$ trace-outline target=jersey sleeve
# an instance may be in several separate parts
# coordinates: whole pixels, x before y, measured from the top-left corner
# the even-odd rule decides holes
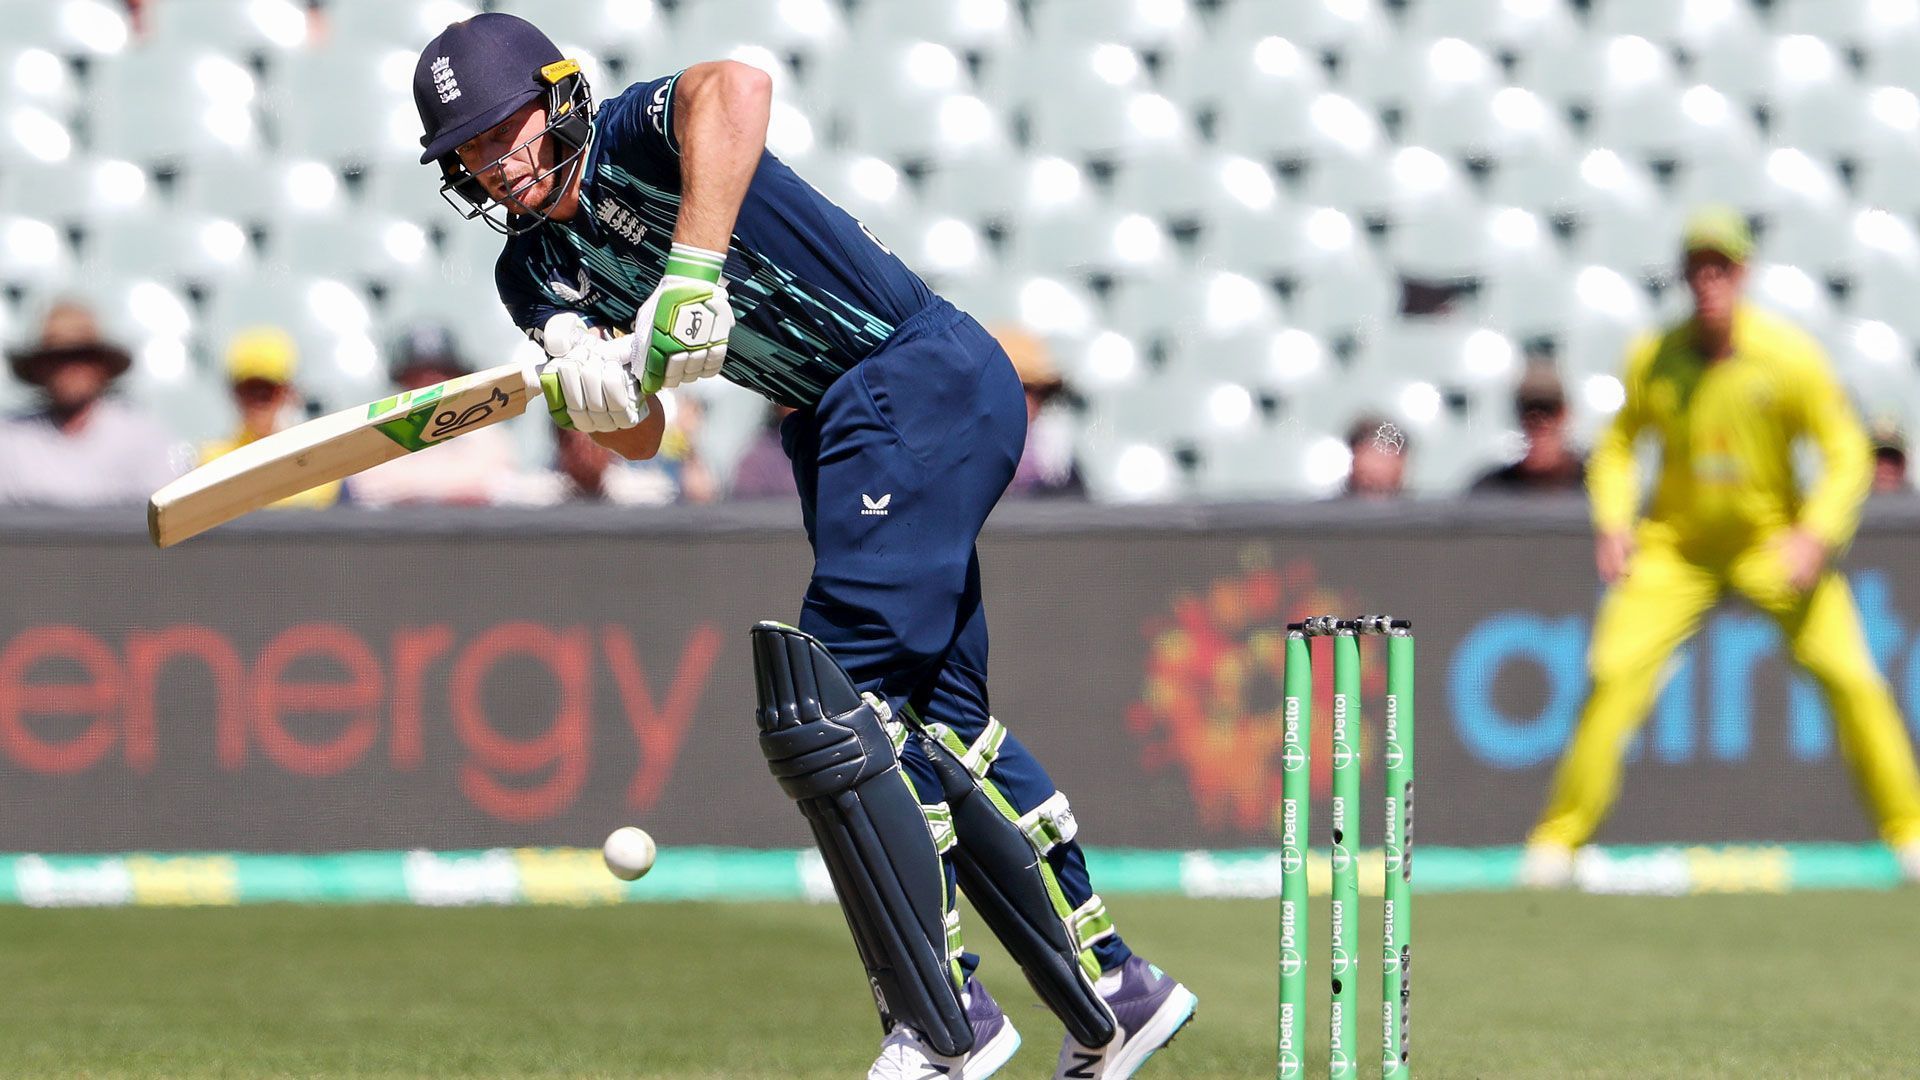
[[[1630,347],[1623,375],[1624,403],[1600,434],[1588,460],[1587,479],[1593,525],[1599,532],[1620,532],[1632,527],[1640,506],[1639,473],[1634,444],[1646,422],[1645,403],[1645,377],[1662,340],[1650,334]]]
[[[682,73],[677,72],[671,75],[634,84],[601,105],[597,120],[598,136],[604,140],[602,151],[606,159],[653,184],[678,191],[680,147],[674,132],[676,85]]]

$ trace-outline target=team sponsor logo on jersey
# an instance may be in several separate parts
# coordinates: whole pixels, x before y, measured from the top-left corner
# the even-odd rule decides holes
[[[638,244],[647,231],[638,214],[614,198],[604,198],[595,203],[594,214],[603,226],[615,232],[630,243]]]
[[[586,267],[580,267],[575,283],[570,283],[557,272],[549,278],[547,284],[550,292],[562,302],[573,305],[583,305],[592,301],[596,291]]]
[[[439,100],[443,105],[459,98],[461,93],[457,80],[452,70],[450,57],[441,56],[436,58],[430,66],[430,71]]]
[[[646,114],[654,129],[663,135],[667,134],[666,115],[674,80],[669,80],[654,91],[646,107]]]
[[[863,493],[862,498],[863,508],[861,512],[863,516],[888,516],[892,497],[891,493],[882,494],[878,499]]]

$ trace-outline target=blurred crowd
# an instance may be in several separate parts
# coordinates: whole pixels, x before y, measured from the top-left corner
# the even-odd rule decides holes
[[[292,335],[269,325],[244,330],[225,345],[224,375],[234,419],[230,434],[196,447],[176,443],[163,424],[114,394],[115,383],[133,366],[128,350],[107,339],[86,304],[70,299],[55,303],[44,317],[36,343],[7,354],[12,376],[32,391],[33,404],[19,415],[0,417],[0,505],[79,507],[138,505],[163,484],[193,467],[310,418],[314,413],[297,389],[298,348]],[[699,397],[668,394],[662,396],[668,422],[660,454],[648,462],[628,462],[578,432],[552,427],[550,452],[541,468],[525,469],[507,428],[489,427],[282,501],[282,507],[437,505],[552,505],[578,503],[642,506],[798,498],[779,426],[791,409],[772,406],[727,475],[716,475],[700,452],[704,408]],[[1029,442],[1009,492],[1018,497],[1085,497],[1073,451],[1070,395],[1043,341],[1010,328],[999,333],[1027,391]],[[394,392],[420,389],[476,370],[443,327],[424,325],[411,328],[390,348],[389,376]]]
[[[105,338],[92,312],[80,301],[63,300],[46,312],[36,343],[7,354],[12,376],[34,391],[34,406],[20,415],[0,418],[0,504],[79,507],[133,505],[185,470],[311,417],[296,387],[298,349],[290,334],[268,325],[241,332],[226,346],[225,375],[235,421],[229,436],[195,447],[174,444],[163,424],[116,397],[113,385],[132,366],[129,351]],[[762,421],[726,475],[716,475],[700,453],[703,407],[698,397],[667,396],[668,428],[660,455],[648,462],[627,462],[577,432],[553,428],[548,461],[537,469],[523,468],[506,428],[488,428],[285,500],[287,507],[600,503],[637,506],[796,498],[795,482],[781,441],[780,424],[791,409],[768,404]],[[1549,357],[1529,360],[1513,392],[1514,451],[1510,462],[1477,478],[1468,494],[1514,496],[1578,492],[1584,487],[1585,460],[1570,431],[1567,395]],[[1056,368],[1045,341],[1015,327],[995,330],[1026,390],[1030,434],[1008,496],[1019,498],[1085,498],[1086,491],[1074,450],[1076,396]],[[1347,429],[1349,464],[1344,497],[1372,500],[1400,498],[1414,445],[1406,431],[1380,415],[1362,414]],[[419,389],[475,370],[444,328],[424,324],[408,331],[390,350],[389,374],[394,391]],[[1891,419],[1871,418],[1868,426],[1875,457],[1873,491],[1885,495],[1910,490],[1904,432]]]

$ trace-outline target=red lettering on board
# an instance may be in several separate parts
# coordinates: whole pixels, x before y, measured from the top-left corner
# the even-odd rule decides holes
[[[155,630],[136,630],[129,633],[125,645],[128,690],[125,700],[125,754],[131,768],[143,773],[151,770],[156,757],[155,717],[158,673],[175,658],[188,657],[201,661],[212,679],[216,700],[214,719],[214,743],[219,764],[228,769],[236,768],[244,759],[246,743],[246,717],[242,704],[248,695],[246,670],[231,642],[216,629],[184,623]]]
[[[360,760],[375,742],[384,681],[378,658],[356,633],[336,623],[309,623],[289,627],[266,645],[257,661],[254,674],[255,731],[265,756],[290,772],[312,777],[338,774]],[[345,728],[329,742],[307,742],[296,737],[282,724],[284,712],[345,714],[348,718]],[[344,678],[328,680],[282,680],[287,668],[304,657],[326,657],[344,672]]]
[[[508,622],[490,628],[474,639],[455,659],[449,681],[454,728],[474,759],[461,763],[460,788],[477,807],[503,820],[522,823],[544,820],[566,808],[580,792],[586,776],[591,713],[592,656],[590,639],[584,626],[560,631],[532,622]],[[540,736],[520,741],[504,735],[486,717],[483,696],[485,682],[495,665],[508,656],[524,656],[547,667],[559,687],[559,701],[551,726]],[[525,788],[507,786],[494,773],[518,777],[550,769],[553,773],[544,782]]]
[[[395,633],[392,645],[392,728],[389,753],[393,767],[403,769],[418,769],[424,760],[421,678],[426,668],[450,649],[454,641],[453,631],[443,624],[428,627],[406,628]]]
[[[0,654],[0,743],[14,760],[34,773],[63,774],[85,771],[101,761],[115,742],[114,712],[122,693],[122,671],[114,652],[87,630],[68,625],[34,626],[18,634]],[[32,715],[94,716],[94,722],[78,735],[63,742],[47,741],[29,729],[25,719]],[[42,662],[61,659],[73,661],[86,670],[87,682],[28,682],[26,677]]]
[[[654,805],[671,774],[686,728],[701,699],[711,667],[722,646],[722,633],[711,624],[702,624],[690,635],[671,684],[664,707],[657,704],[629,633],[622,626],[602,626],[602,646],[641,752],[636,771],[628,789],[628,806],[645,811]]]

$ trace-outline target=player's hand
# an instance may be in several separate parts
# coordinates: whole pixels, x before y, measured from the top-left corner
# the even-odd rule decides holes
[[[541,380],[550,415],[557,425],[590,433],[622,430],[635,427],[648,415],[649,407],[630,365],[634,346],[628,341],[603,339],[573,313],[562,313],[549,320],[542,332],[542,343],[551,358],[541,367]]]
[[[725,256],[675,243],[667,261],[665,275],[637,313],[633,334],[644,344],[644,359],[640,373],[641,388],[648,394],[719,373],[724,363],[729,338],[734,322],[728,291],[720,276]]]
[[[1795,527],[1776,540],[1776,550],[1787,574],[1787,583],[1797,593],[1805,593],[1815,585],[1824,571],[1830,554],[1824,541],[1807,529]]]
[[[1596,535],[1595,554],[1597,571],[1602,581],[1610,585],[1616,583],[1624,577],[1627,566],[1635,550],[1633,535],[1630,530],[1602,531]]]

